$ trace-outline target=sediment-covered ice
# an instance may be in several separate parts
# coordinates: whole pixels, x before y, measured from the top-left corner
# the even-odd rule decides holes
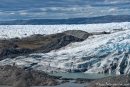
[[[112,23],[96,24],[82,24],[66,25],[0,25],[0,38],[4,39],[5,38],[13,38],[17,37],[22,38],[20,37],[25,37],[35,34],[51,34],[60,33],[67,30],[81,30],[89,32],[96,32],[104,31],[108,32],[106,31],[110,32],[108,31],[112,32],[114,28],[115,29],[130,29],[130,22],[122,22],[120,23]]]

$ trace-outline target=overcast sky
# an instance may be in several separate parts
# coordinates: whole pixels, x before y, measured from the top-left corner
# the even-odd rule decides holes
[[[123,15],[121,14],[129,15],[130,13],[130,0],[0,0],[0,20],[4,20],[21,19],[53,19],[57,18],[59,19],[64,18],[68,18],[85,17],[103,16],[105,15]]]

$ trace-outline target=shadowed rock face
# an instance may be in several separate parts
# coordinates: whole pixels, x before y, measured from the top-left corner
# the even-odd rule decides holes
[[[113,77],[107,77],[98,79],[93,81],[89,83],[86,87],[130,87],[130,74],[128,75],[124,75]]]
[[[6,85],[16,87],[28,87],[37,85],[38,86],[50,85],[50,86],[54,85],[58,85],[60,83],[57,81],[55,81],[61,77],[51,76],[50,76],[44,73],[45,72],[41,72],[30,70],[25,70],[11,66],[7,65],[8,66],[0,66],[0,85]]]
[[[1,50],[0,51],[0,58],[1,56],[0,60],[7,58],[13,58],[17,56],[28,55],[26,54],[32,53],[32,50],[31,50],[27,48],[15,48],[17,49],[11,48],[6,48]]]
[[[110,32],[106,32],[105,31],[101,32],[93,32],[88,35],[97,35],[106,34],[110,34]]]
[[[42,46],[35,49],[34,50],[35,53],[40,52],[40,53],[44,53],[49,52],[49,51],[58,49],[67,45],[72,42],[76,42],[83,41],[83,39],[80,39],[71,35],[67,35],[63,36],[59,38],[56,40],[50,42]]]
[[[8,41],[7,42],[5,41],[1,41],[0,44],[0,49],[10,48],[14,49],[18,47],[17,45]]]

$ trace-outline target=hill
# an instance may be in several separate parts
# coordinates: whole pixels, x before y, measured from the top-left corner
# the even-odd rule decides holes
[[[87,24],[100,23],[104,23],[119,22],[130,22],[130,15],[107,15],[105,16],[94,17],[88,18],[85,17],[81,18],[76,18],[62,19],[35,19],[23,20],[19,20],[5,21],[0,21],[0,25],[48,25],[63,24]]]

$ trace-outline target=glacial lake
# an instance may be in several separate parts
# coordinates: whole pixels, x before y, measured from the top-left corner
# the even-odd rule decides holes
[[[105,77],[112,76],[119,76],[115,74],[92,74],[78,73],[54,73],[52,74],[48,74],[51,75],[58,76],[62,76],[62,78],[81,78],[94,79]],[[60,85],[54,86],[31,86],[34,87],[83,87],[87,85],[88,83],[79,84],[70,82],[69,83],[65,83]],[[12,87],[10,86],[0,86],[1,87]]]
[[[92,74],[78,73],[54,73],[52,74],[48,74],[51,75],[58,76],[62,76],[62,78],[81,78],[94,79],[105,77],[112,76],[119,76],[115,74]],[[79,84],[70,82],[69,83],[65,83],[60,85],[54,86],[32,86],[35,87],[83,87],[87,85],[88,83]]]
[[[51,74],[48,75],[52,75],[57,76],[62,76],[62,78],[81,78],[94,79],[105,77],[112,76],[119,76],[116,74],[92,74],[78,73],[55,73]]]

